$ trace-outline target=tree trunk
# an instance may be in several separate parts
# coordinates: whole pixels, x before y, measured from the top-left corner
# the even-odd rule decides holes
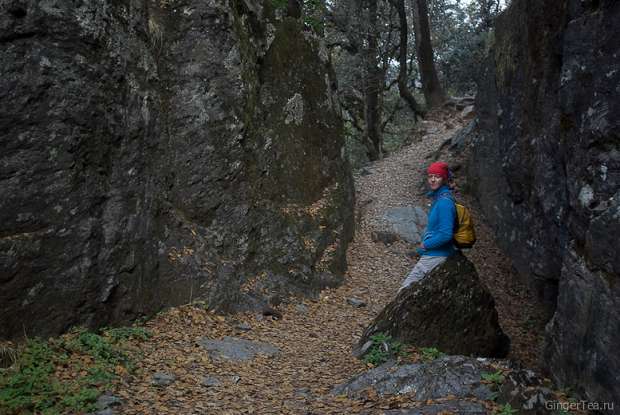
[[[482,22],[481,27],[484,32],[487,32],[491,30],[493,26],[493,13],[492,9],[500,3],[496,0],[480,0],[480,18]]]
[[[427,0],[413,0],[415,20],[415,35],[418,64],[420,72],[423,91],[428,109],[441,105],[446,99],[445,93],[439,82],[434,63],[433,52],[430,35],[430,29],[427,4]]]
[[[372,161],[383,158],[383,141],[380,127],[381,121],[381,101],[380,96],[383,90],[381,71],[378,65],[378,30],[377,23],[378,19],[377,0],[368,0],[368,24],[367,37],[368,45],[366,57],[365,107],[365,119],[366,123],[365,140],[368,158]]]
[[[296,19],[301,18],[302,12],[302,8],[301,4],[299,0],[288,0],[287,7],[287,16],[291,17],[296,18]]]
[[[397,10],[399,18],[400,32],[399,55],[399,68],[398,83],[399,93],[401,97],[408,105],[414,114],[414,117],[422,116],[423,112],[412,94],[407,87],[407,57],[408,35],[408,29],[406,13],[404,0],[394,0],[394,4]]]

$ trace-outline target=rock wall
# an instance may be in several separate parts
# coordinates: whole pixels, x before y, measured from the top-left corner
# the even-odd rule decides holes
[[[537,291],[540,298],[554,314],[547,328],[545,360],[552,377],[563,386],[570,386],[592,401],[617,401],[620,396],[620,357],[616,351],[620,340],[620,247],[618,236],[620,232],[620,69],[619,65],[620,3],[612,0],[567,0],[557,1],[515,0],[497,22],[494,47],[482,72],[477,100],[480,127],[473,146],[473,156],[468,167],[473,188],[496,231],[499,242],[510,255],[517,270]]]
[[[332,101],[325,51],[299,20],[286,17],[268,1],[234,0],[149,0],[78,2],[66,0],[10,0],[0,3],[0,195],[0,338],[54,334],[77,324],[92,326],[125,322],[165,307],[206,297],[209,306],[224,312],[259,307],[276,297],[314,294],[322,287],[340,283],[345,266],[345,248],[353,233],[353,191],[337,110]]]

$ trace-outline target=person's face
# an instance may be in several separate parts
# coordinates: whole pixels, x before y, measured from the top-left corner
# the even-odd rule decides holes
[[[444,180],[442,176],[435,174],[428,174],[427,179],[429,186],[433,191],[438,189],[439,188],[444,184]]]

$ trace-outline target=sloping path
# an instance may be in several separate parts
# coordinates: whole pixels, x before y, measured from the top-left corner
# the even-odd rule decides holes
[[[299,300],[280,307],[283,317],[277,320],[252,314],[240,315],[224,318],[207,312],[199,305],[190,305],[169,310],[147,323],[154,336],[140,346],[144,358],[138,365],[137,375],[128,379],[113,392],[124,400],[121,413],[128,414],[346,414],[395,407],[407,402],[405,397],[386,399],[371,397],[364,401],[354,401],[328,395],[331,388],[365,369],[364,364],[351,356],[351,349],[364,328],[394,295],[406,273],[415,263],[405,254],[413,248],[401,242],[388,246],[373,242],[370,237],[371,232],[380,228],[379,218],[388,207],[426,204],[420,187],[427,158],[448,137],[463,125],[464,121],[452,114],[448,129],[440,113],[436,121],[424,121],[413,144],[368,168],[369,174],[356,177],[357,207],[357,233],[348,251],[349,268],[344,286],[323,292],[317,301]],[[529,314],[523,312],[528,295],[518,284],[512,284],[509,264],[496,248],[488,230],[478,218],[477,227],[480,240],[468,256],[472,259],[497,299],[500,320],[505,330],[513,339],[513,356],[531,365],[539,351],[533,345],[540,344],[540,338],[531,334],[526,322]],[[211,361],[197,340],[204,337],[217,339],[226,336],[233,336],[268,343],[282,350],[274,357],[259,357],[246,363],[223,363]],[[167,387],[154,386],[151,381],[156,371],[174,375],[176,380]],[[368,306],[359,308],[346,303],[352,297],[364,300]],[[206,386],[202,383],[207,375],[218,379],[220,385]]]

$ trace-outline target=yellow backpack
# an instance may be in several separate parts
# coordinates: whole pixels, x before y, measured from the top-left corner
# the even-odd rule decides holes
[[[474,245],[476,238],[473,221],[469,209],[463,205],[455,202],[456,211],[457,215],[456,222],[453,238],[455,245],[460,248],[470,248]]]
[[[444,194],[439,197],[449,198],[454,202],[456,210],[455,226],[453,236],[453,243],[459,248],[471,248],[474,244],[476,240],[474,225],[471,213],[467,207],[457,202],[453,196]]]

